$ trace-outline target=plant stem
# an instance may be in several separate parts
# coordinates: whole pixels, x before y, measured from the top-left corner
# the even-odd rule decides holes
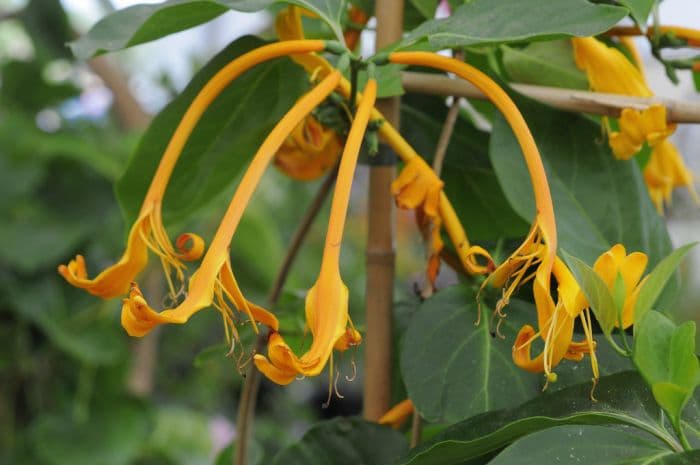
[[[412,420],[412,425],[410,447],[412,448],[416,447],[420,441],[422,436],[422,419],[418,410],[414,408]]]
[[[278,301],[291,268],[312,225],[323,205],[334,183],[337,173],[337,167],[326,178],[313,198],[293,236],[289,247],[276,276],[267,298],[268,307],[273,307]],[[252,362],[246,371],[244,384],[240,397],[236,423],[238,434],[235,451],[233,455],[233,465],[245,465],[247,461],[247,455],[254,419],[254,415],[260,381],[260,373]],[[267,334],[261,334],[257,338],[253,353],[261,352],[267,339]]]
[[[370,166],[368,201],[368,234],[366,250],[366,329],[364,337],[365,353],[365,371],[363,391],[363,415],[366,420],[377,421],[388,409],[391,403],[392,339],[392,316],[395,256],[394,247],[395,207],[390,188],[396,172],[392,155],[387,149],[386,156],[378,155],[373,158],[374,164]],[[377,21],[376,48],[380,49],[400,39],[403,31],[403,0],[376,0],[375,5],[375,14]],[[379,99],[376,106],[390,124],[398,129],[400,101],[397,97],[386,99]]]

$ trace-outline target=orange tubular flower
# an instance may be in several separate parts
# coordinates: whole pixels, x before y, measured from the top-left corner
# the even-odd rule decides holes
[[[348,316],[348,291],[340,276],[339,261],[343,232],[353,178],[362,141],[376,97],[376,81],[369,79],[352,124],[343,153],[333,198],[321,267],[317,281],[307,294],[305,307],[306,321],[313,338],[310,349],[298,358],[278,333],[272,333],[268,346],[268,357],[256,353],[254,362],[258,369],[270,379],[279,384],[290,384],[298,375],[309,376],[319,375],[330,358],[330,376],[333,377],[333,365],[332,352],[334,348],[340,350],[359,344],[361,335],[353,328]]]
[[[405,399],[397,404],[385,413],[377,422],[378,424],[387,425],[394,429],[400,428],[414,412],[414,405],[410,399]]]
[[[173,169],[189,136],[207,107],[230,82],[252,67],[270,59],[295,53],[307,53],[323,50],[325,46],[323,41],[299,40],[273,44],[261,47],[237,58],[223,68],[209,81],[195,98],[185,113],[165,151],[144,200],[138,217],[130,231],[125,252],[116,264],[106,269],[93,279],[88,278],[84,257],[79,255],[67,265],[60,265],[57,270],[69,283],[101,298],[112,298],[125,294],[136,276],[147,264],[149,249],[159,256],[165,271],[171,294],[175,296],[177,292],[171,278],[171,271],[174,271],[178,280],[183,283],[185,266],[181,261],[199,259],[204,249],[204,243],[198,236],[191,234],[181,236],[177,241],[178,253],[173,247],[163,226],[161,212],[162,200]],[[185,246],[188,242],[192,242],[188,250]]]
[[[502,113],[512,128],[523,152],[526,164],[531,177],[537,209],[537,213],[530,231],[523,244],[500,266],[487,278],[482,287],[490,284],[503,288],[509,282],[497,307],[497,312],[501,315],[500,311],[508,302],[511,295],[522,281],[530,279],[524,275],[531,266],[538,265],[535,280],[543,293],[548,293],[550,288],[550,277],[557,248],[557,234],[553,206],[545,171],[534,140],[524,119],[515,105],[505,92],[492,80],[479,70],[461,61],[425,52],[396,52],[389,55],[389,61],[393,63],[431,67],[452,73],[472,83],[486,95]]]
[[[340,138],[333,130],[326,128],[313,116],[309,115],[304,121],[297,126],[278,151],[275,157],[274,165],[291,178],[304,181],[318,178],[335,165],[340,154],[341,148]]]
[[[370,18],[368,14],[358,7],[351,4],[348,14],[349,23],[344,32],[344,40],[346,45],[349,50],[354,50],[356,47],[360,37],[363,28]]]
[[[188,294],[184,301],[176,307],[158,313],[148,306],[137,286],[133,285],[129,297],[125,299],[122,309],[122,324],[129,334],[135,336],[142,336],[158,324],[167,323],[184,323],[197,311],[214,304],[223,316],[228,337],[237,336],[233,321],[233,315],[225,299],[232,302],[237,309],[247,314],[256,330],[255,321],[263,322],[276,331],[278,325],[276,318],[265,310],[247,301],[243,296],[234,277],[229,259],[229,246],[244,211],[268,164],[291,131],[318,105],[333,91],[340,79],[340,73],[336,71],[330,74],[316,87],[301,98],[274,128],[260,147],[243,177],[224,216],[200,267],[190,280]]]

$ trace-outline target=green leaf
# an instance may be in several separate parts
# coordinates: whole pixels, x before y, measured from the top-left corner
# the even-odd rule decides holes
[[[662,260],[658,264],[648,276],[641,289],[636,303],[634,316],[636,321],[640,320],[654,305],[669,280],[674,274],[676,270],[686,255],[697,243],[691,243],[677,249]]]
[[[629,8],[631,14],[635,21],[643,28],[645,28],[647,23],[647,19],[653,7],[657,0],[620,0],[620,4]]]
[[[585,0],[559,0],[552,2],[545,0],[522,0],[515,2],[508,0],[473,0],[462,5],[448,18],[428,21],[410,33],[403,41],[398,44],[398,48],[408,47],[418,42],[427,40],[432,48],[436,50],[486,44],[532,40],[543,40],[568,36],[584,37],[598,34],[609,29],[627,14],[628,9],[609,5],[593,4]]]
[[[151,424],[150,413],[144,404],[128,399],[110,400],[91,412],[89,419],[84,422],[77,421],[70,416],[42,415],[33,426],[31,438],[34,444],[34,451],[43,463],[50,465],[127,465],[134,462],[147,439]]]
[[[518,106],[528,124],[537,144],[546,170],[555,210],[560,248],[592,265],[597,257],[617,243],[623,243],[629,251],[641,251],[648,255],[650,265],[655,265],[673,249],[665,224],[654,208],[638,168],[633,160],[621,161],[615,159],[606,143],[600,141],[601,133],[598,125],[578,115],[557,111],[523,99],[516,99]],[[496,174],[508,200],[522,218],[531,222],[535,215],[535,208],[531,182],[518,144],[505,120],[500,115],[495,119],[490,148],[490,155]]]
[[[504,465],[508,464],[531,465],[556,462],[558,464],[633,465],[650,465],[691,464],[700,458],[700,451],[676,454],[658,442],[649,440],[638,435],[608,427],[588,425],[567,425],[540,431],[520,439],[500,453],[488,465]]]
[[[225,89],[206,111],[191,135],[172,174],[164,199],[164,213],[166,221],[180,219],[204,205],[232,184],[272,128],[304,90],[305,82],[303,70],[287,59],[262,64],[246,73]],[[117,183],[116,188],[118,198],[129,224],[136,217],[155,170],[168,143],[188,106],[207,81],[227,63],[236,57],[264,43],[255,37],[245,37],[235,41],[210,61],[192,80],[182,93],[156,116],[143,137],[124,174]]]
[[[391,463],[407,450],[407,442],[401,433],[388,428],[353,417],[338,417],[333,419],[316,424],[305,434],[299,442],[284,449],[274,458],[272,465],[304,465],[312,463],[316,465],[385,465]]]
[[[410,2],[422,16],[426,19],[432,19],[435,17],[435,13],[439,3],[439,0],[410,0]]]
[[[491,311],[482,304],[483,320],[479,326],[475,326],[477,315],[476,294],[466,286],[455,286],[442,290],[424,302],[412,318],[403,339],[401,352],[401,370],[408,394],[422,417],[429,421],[454,422],[483,412],[516,405],[537,395],[541,387],[541,379],[514,366],[511,355],[513,342],[521,324],[533,315],[527,314],[531,309],[517,301],[512,302],[508,308],[509,317],[501,327],[501,332],[506,336],[505,340],[492,336],[488,322]]]
[[[692,71],[692,74],[694,86],[696,91],[699,92],[700,92],[700,72],[696,71]]]
[[[246,464],[249,465],[257,465],[263,462],[264,451],[258,442],[250,439],[248,454]],[[233,463],[233,455],[236,449],[236,443],[235,440],[222,450],[216,458],[214,465],[229,465]]]
[[[635,339],[633,359],[643,377],[651,387],[654,396],[658,403],[668,414],[674,427],[679,428],[682,410],[693,394],[700,381],[700,364],[695,353],[695,322],[687,322],[677,327],[667,316],[655,311],[649,311],[635,322]]]
[[[544,380],[542,376],[521,370],[512,361],[513,342],[522,325],[536,321],[535,306],[513,298],[506,310],[508,317],[499,329],[505,338],[494,337],[488,323],[492,311],[482,304],[482,323],[476,327],[477,306],[475,293],[466,286],[454,286],[442,290],[424,302],[412,316],[408,327],[403,336],[400,354],[401,371],[408,395],[425,420],[453,422],[484,412],[517,405],[539,395]],[[590,372],[587,364],[565,361],[557,367],[560,381],[550,389],[562,389],[566,384],[590,380]],[[603,373],[632,368],[622,358],[613,356],[608,348],[601,350],[599,356]]]
[[[548,392],[514,409],[485,413],[455,424],[422,445],[412,450],[409,456],[400,462],[405,465],[457,465],[496,451],[526,435],[557,426],[568,425],[623,425],[634,427],[651,434],[670,446],[679,449],[679,445],[673,436],[658,423],[659,413],[658,407],[642,378],[635,372],[625,372],[601,378],[595,392],[597,403],[590,400],[590,382],[566,388],[556,392]]]
[[[73,52],[79,59],[86,59],[100,54],[119,50],[158,39],[173,33],[188,29],[209,21],[230,10],[249,12],[263,10],[276,3],[291,3],[314,12],[330,26],[337,38],[342,41],[341,17],[346,4],[344,0],[169,0],[156,4],[141,4],[122,9],[102,19],[93,26],[86,35],[69,44]]]
[[[148,451],[152,454],[167,458],[170,465],[210,465],[213,447],[210,429],[210,419],[207,415],[188,408],[177,406],[166,406],[158,409],[155,413],[155,425],[148,441]]]
[[[442,176],[445,183],[445,191],[466,229],[468,237],[473,241],[494,240],[504,237],[511,238],[526,234],[529,227],[515,212],[506,199],[497,179],[487,153],[488,141],[488,134],[477,130],[463,118],[458,117],[447,151]],[[408,141],[420,155],[431,161],[448,110],[442,98],[412,95],[407,95],[402,99],[401,120],[402,132]]]
[[[591,267],[581,260],[562,251],[562,255],[575,277],[588,301],[603,332],[606,336],[610,336],[614,327],[618,320],[618,313],[616,304],[613,296],[605,283]]]
[[[92,297],[83,295],[82,291],[68,288],[61,277],[56,274],[33,282],[20,285],[12,282],[3,283],[3,292],[13,306],[22,316],[36,325],[56,347],[78,360],[91,365],[110,365],[124,359],[128,352],[124,339],[122,330],[114,321],[111,314],[104,311],[105,302],[96,304]],[[82,300],[74,299],[68,300],[63,291],[65,289],[69,296],[79,295]],[[84,302],[89,302],[93,306],[88,306]]]
[[[578,69],[574,61],[571,40],[555,40],[557,41],[536,42],[521,48],[501,46],[503,65],[511,80],[520,83],[587,90],[589,87],[586,75]]]

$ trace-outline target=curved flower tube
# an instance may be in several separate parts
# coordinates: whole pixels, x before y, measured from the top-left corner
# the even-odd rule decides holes
[[[249,69],[265,61],[294,53],[308,53],[323,50],[325,46],[324,41],[310,40],[297,40],[263,46],[236,58],[219,71],[201,90],[183,116],[162,157],[145,197],[138,217],[130,231],[125,252],[117,263],[101,272],[93,279],[88,278],[84,257],[79,255],[67,265],[60,265],[57,270],[69,283],[101,298],[112,298],[125,294],[136,276],[147,264],[149,248],[161,259],[172,296],[177,293],[171,278],[171,270],[174,270],[178,280],[183,283],[185,266],[181,260],[194,260],[200,257],[204,249],[204,242],[197,236],[190,233],[177,241],[179,252],[175,251],[163,226],[161,212],[163,196],[175,165],[192,131],[202,115],[211,103],[229,83]],[[193,243],[189,249],[183,247],[189,242]]]
[[[295,104],[270,133],[258,150],[243,177],[221,222],[200,267],[190,279],[188,295],[180,305],[158,313],[147,305],[136,284],[133,283],[129,298],[125,299],[122,308],[122,324],[129,334],[135,336],[142,336],[158,324],[167,323],[184,323],[196,312],[215,303],[218,310],[222,313],[229,338],[229,329],[236,336],[232,313],[225,300],[233,301],[236,308],[247,313],[256,331],[255,321],[266,322],[272,329],[277,330],[277,321],[273,315],[247,301],[243,296],[234,277],[229,260],[229,246],[245,209],[269,163],[285,139],[300,122],[333,91],[340,79],[340,73],[336,71],[330,74],[316,87],[298,100]]]
[[[501,287],[510,282],[509,286],[505,287],[502,299],[496,309],[499,315],[504,316],[499,312],[508,302],[511,295],[523,281],[529,279],[525,274],[531,265],[539,265],[534,276],[543,292],[548,293],[550,288],[550,277],[557,249],[557,233],[552,201],[546,174],[536,144],[522,115],[509,97],[493,80],[477,69],[461,61],[431,53],[421,52],[396,52],[388,55],[391,63],[426,66],[452,73],[470,82],[482,91],[501,112],[511,127],[521,148],[532,182],[537,212],[530,231],[522,245],[483,282],[482,287],[491,284]]]
[[[298,375],[307,376],[314,376],[320,373],[330,358],[330,375],[333,376],[333,363],[332,352],[334,348],[340,349],[359,344],[359,333],[353,328],[348,316],[348,290],[341,278],[339,264],[341,244],[352,184],[360,148],[376,97],[376,80],[370,79],[367,84],[351,126],[341,160],[332,203],[320,272],[316,282],[307,294],[305,306],[306,321],[313,338],[310,348],[299,358],[278,333],[272,333],[269,340],[267,357],[260,354],[255,355],[254,362],[258,369],[270,379],[279,384],[290,384]]]
[[[487,251],[480,247],[471,245],[463,228],[447,196],[441,190],[439,202],[440,223],[444,225],[446,231],[455,248],[461,263],[466,272],[470,274],[485,274],[493,270],[493,261]],[[391,126],[377,109],[373,107],[370,119],[383,121],[379,128],[379,133],[398,155],[404,163],[408,163],[415,159],[422,159],[400,134],[396,129]],[[291,5],[278,15],[276,26],[280,40],[291,40],[304,38],[304,33],[298,8]],[[297,61],[310,74],[327,73],[332,67],[322,56],[312,55],[312,59]],[[347,100],[351,92],[351,83],[346,79],[342,79],[338,90]],[[439,228],[437,224],[433,228],[432,248],[443,248],[434,237],[439,235]],[[476,260],[480,256],[485,259],[486,264],[481,264]],[[434,259],[431,267],[436,268]],[[357,98],[362,96],[358,91]],[[431,273],[430,264],[428,274]]]

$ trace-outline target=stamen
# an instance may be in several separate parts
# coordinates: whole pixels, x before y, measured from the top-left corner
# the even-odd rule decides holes
[[[336,395],[339,399],[343,399],[345,397],[339,392],[337,384],[339,379],[340,374],[340,370],[337,370],[336,373],[334,384],[334,390]]]

